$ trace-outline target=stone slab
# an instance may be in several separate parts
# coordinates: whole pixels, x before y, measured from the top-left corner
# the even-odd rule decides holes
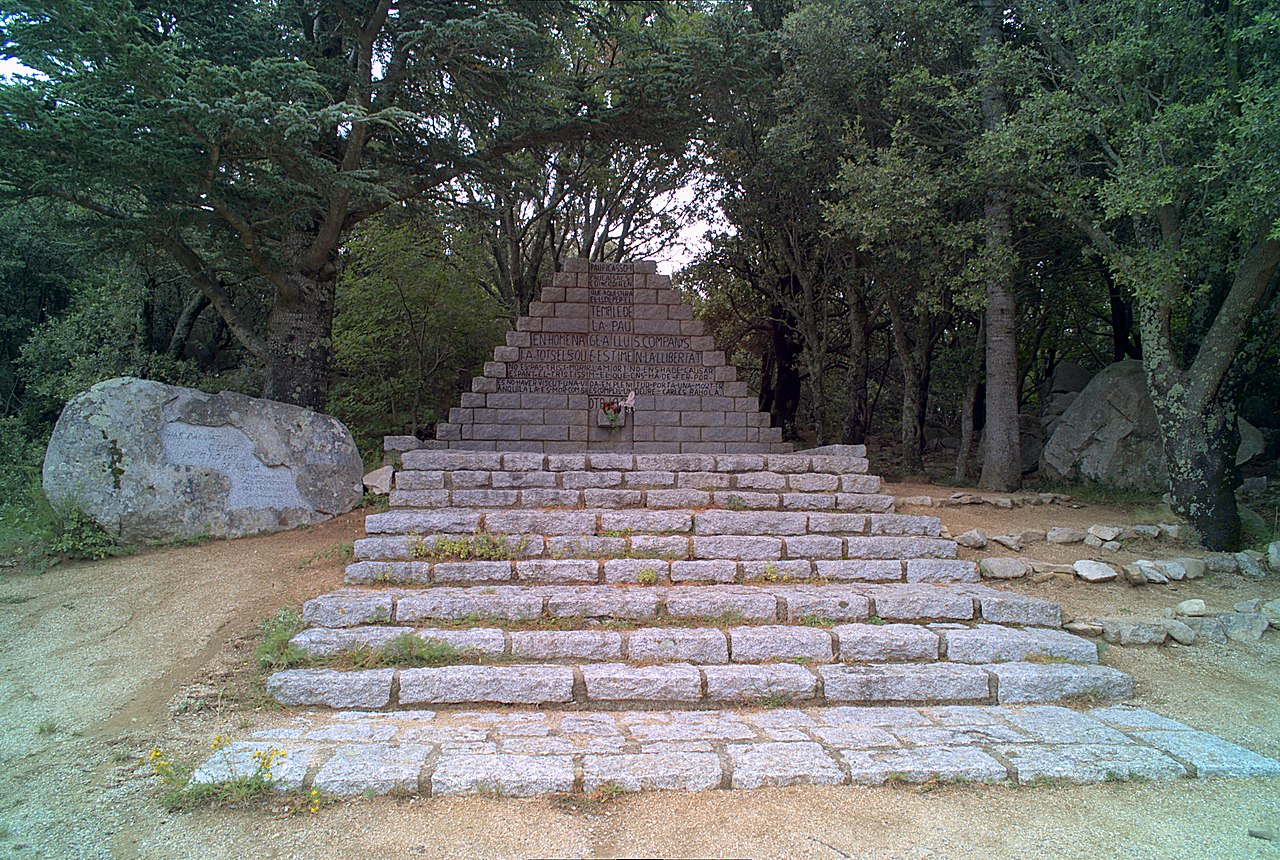
[[[267,693],[278,702],[287,705],[319,705],[338,708],[383,708],[390,702],[392,681],[395,673],[392,669],[365,670],[348,672],[328,669],[295,669],[275,673],[268,677],[266,684]]]
[[[432,710],[303,712],[215,752],[195,772],[202,783],[250,775],[257,769],[252,753],[284,752],[272,766],[278,789],[324,790],[345,796],[395,791],[508,797],[557,794],[577,787],[588,791],[697,790],[801,784],[997,781],[1013,776],[1027,784],[1049,779],[1091,782],[1130,778],[1159,779],[1196,776],[1262,777],[1280,775],[1279,763],[1142,709],[1120,705],[1083,712],[1055,706],[957,706],[925,707],[823,707],[726,710],[601,711],[513,710]]]
[[[573,759],[567,756],[539,756],[508,754],[458,755],[441,757],[435,768],[430,781],[432,795],[488,795],[496,797],[519,797],[571,791],[574,783]]]
[[[415,744],[394,745],[379,743],[345,745],[338,747],[315,776],[313,787],[321,792],[342,796],[351,796],[371,793],[379,795],[395,792],[417,792],[420,775],[426,763],[429,747]]]
[[[978,749],[945,747],[927,747],[914,749],[874,751],[862,750],[845,750],[840,754],[850,772],[853,784],[881,785],[891,781],[922,783],[927,781],[956,782],[998,782],[1008,778],[1008,769],[990,755]]]
[[[805,700],[815,698],[818,678],[805,666],[782,663],[763,665],[746,665],[706,666],[703,670],[706,680],[707,698],[712,701],[749,703],[769,699]]]
[[[733,766],[732,787],[743,789],[750,789],[768,786],[809,785],[839,785],[846,781],[845,774],[832,755],[816,743],[794,742],[761,742],[749,745],[730,744],[726,749]]]
[[[1192,766],[1196,777],[1280,777],[1280,761],[1268,758],[1209,734],[1198,731],[1175,731],[1150,730],[1134,732],[1136,737],[1156,748]]]
[[[733,663],[760,663],[772,661],[797,659],[823,663],[833,661],[833,647],[831,635],[825,630],[816,628],[775,625],[734,627],[729,630]]]
[[[409,705],[422,704],[495,703],[502,704],[545,704],[569,702],[573,697],[573,670],[567,667],[538,665],[530,666],[488,666],[461,665],[436,668],[400,669],[400,703]]]
[[[1062,744],[1052,745],[1032,744],[996,745],[995,750],[1012,765],[1019,783],[1032,783],[1042,780],[1064,780],[1082,783],[1099,782],[1114,779],[1168,779],[1187,776],[1186,769],[1172,758],[1157,750],[1132,744]]]
[[[704,791],[720,787],[722,780],[722,770],[719,756],[712,753],[667,752],[654,754],[588,755],[583,760],[584,791],[592,792],[606,787],[615,787],[627,791],[664,790]]]
[[[1098,665],[1042,664],[1016,662],[991,665],[987,669],[998,678],[998,700],[1001,704],[1053,702],[1076,697],[1105,701],[1119,701],[1131,697],[1133,692],[1133,678],[1125,673],[1112,668]]]
[[[910,703],[987,702],[990,697],[988,679],[985,672],[977,667],[941,663],[937,664],[872,664],[819,666],[818,671],[824,683],[825,695],[828,702],[874,703]]]
[[[592,701],[652,701],[695,702],[701,698],[701,676],[697,668],[691,665],[678,663],[640,667],[617,663],[582,666],[581,671],[585,683],[587,696]]]

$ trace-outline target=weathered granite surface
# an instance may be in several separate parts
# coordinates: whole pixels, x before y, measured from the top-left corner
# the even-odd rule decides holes
[[[126,377],[101,382],[68,403],[56,425],[44,460],[43,487],[53,505],[78,508],[111,533],[127,541],[156,541],[202,535],[233,537],[317,523],[355,508],[363,494],[361,458],[349,431],[336,419],[294,406],[229,392],[214,394]]]

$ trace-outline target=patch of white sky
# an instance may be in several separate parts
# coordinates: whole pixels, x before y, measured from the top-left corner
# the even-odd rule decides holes
[[[34,71],[23,65],[16,59],[5,57],[0,57],[0,78],[6,79],[16,75],[27,74],[34,74]]]
[[[707,234],[711,231],[727,229],[717,205],[710,213],[682,225],[672,241],[651,255],[658,263],[659,271],[665,274],[673,274],[692,262],[699,255],[708,249]],[[657,210],[683,208],[696,199],[699,191],[692,186],[685,186],[657,199],[653,208]]]

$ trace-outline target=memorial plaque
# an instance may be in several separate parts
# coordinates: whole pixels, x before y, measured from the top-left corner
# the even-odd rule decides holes
[[[172,464],[205,469],[226,476],[229,482],[228,508],[304,508],[309,506],[298,491],[296,475],[285,466],[269,467],[256,458],[254,442],[243,431],[231,426],[202,426],[176,422],[163,425],[160,436],[166,458]]]

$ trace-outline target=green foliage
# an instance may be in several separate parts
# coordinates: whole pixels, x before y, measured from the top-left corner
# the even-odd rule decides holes
[[[305,660],[305,653],[290,643],[291,638],[306,628],[306,623],[299,612],[293,609],[283,608],[275,615],[260,624],[263,637],[256,650],[255,654],[259,667],[269,671],[276,671],[296,665]]]
[[[275,769],[288,757],[286,750],[275,748],[254,751],[250,755],[254,766],[252,772],[223,781],[211,782],[192,782],[194,767],[157,748],[148,753],[147,761],[162,787],[159,801],[168,811],[188,811],[194,808],[227,804],[238,804],[276,796],[279,779]],[[329,801],[316,790],[312,790],[309,794],[295,799],[295,808],[315,814]],[[219,734],[214,740],[212,749],[216,752],[228,744],[227,739]]]
[[[346,669],[366,669],[396,667],[431,667],[453,665],[462,661],[465,655],[448,643],[426,640],[412,634],[403,634],[378,648],[362,645],[330,658],[307,661],[308,665],[323,665]]]
[[[455,405],[457,394],[482,367],[510,323],[503,307],[483,287],[484,270],[476,235],[448,224],[440,213],[426,213],[397,223],[380,218],[363,224],[347,246],[350,257],[338,286],[334,324],[334,359],[330,411],[357,431],[362,449],[380,450],[383,435],[425,433]]]
[[[475,560],[490,561],[503,561],[518,558],[525,552],[526,542],[522,541],[512,546],[506,534],[479,531],[475,533],[454,538],[436,535],[430,545],[419,538],[411,543],[411,555],[416,559],[459,561]]]
[[[28,476],[27,484],[0,506],[0,558],[17,558],[24,569],[39,573],[62,559],[96,560],[130,554],[135,548],[121,543],[78,508],[73,500],[55,509],[47,500],[39,483],[38,472]]]
[[[80,511],[73,508],[58,516],[58,528],[48,546],[52,553],[76,559],[84,559],[95,560],[125,554],[132,552],[131,548],[123,546],[88,516]]]

